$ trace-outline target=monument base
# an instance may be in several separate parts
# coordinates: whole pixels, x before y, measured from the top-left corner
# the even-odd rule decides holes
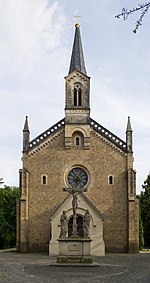
[[[57,258],[57,263],[90,263],[91,265],[92,261],[92,257],[90,255],[90,245],[92,240],[89,238],[71,237],[69,238],[60,238],[58,239],[59,245],[59,255]]]

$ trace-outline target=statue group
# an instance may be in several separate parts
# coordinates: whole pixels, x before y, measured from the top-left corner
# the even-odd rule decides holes
[[[66,210],[65,212],[64,210],[60,218],[61,227],[60,236],[58,237],[62,238],[67,236],[68,230],[68,219],[66,214]],[[90,237],[89,231],[90,229],[90,215],[89,210],[86,210],[86,211],[83,217],[83,236],[86,237]]]
[[[78,209],[78,195],[82,193],[87,189],[85,188],[81,188],[79,189],[76,185],[76,187],[64,189],[64,191],[66,191],[72,195],[72,211],[73,213],[71,221],[68,221],[69,220],[67,216],[67,214],[65,210],[63,210],[61,217],[60,215],[60,220],[61,226],[60,235],[58,240],[59,244],[59,255],[57,259],[57,263],[88,263],[92,264],[92,259],[90,255],[90,245],[92,240],[90,237],[90,221],[91,217],[89,211],[90,210],[85,210],[85,212],[83,216],[82,217],[82,229],[81,226],[81,214],[80,217],[77,213]],[[70,227],[72,231],[69,231],[69,237],[68,234],[68,225],[69,227],[72,220],[72,227]],[[83,236],[78,236],[81,235]]]

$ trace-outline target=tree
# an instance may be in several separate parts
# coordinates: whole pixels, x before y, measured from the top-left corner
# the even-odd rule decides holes
[[[144,182],[144,185],[142,185],[143,190],[142,191],[139,198],[140,202],[141,218],[143,223],[144,235],[145,246],[148,247],[150,247],[150,174],[149,174]]]
[[[0,185],[4,183],[3,180],[3,178],[0,178]]]
[[[143,225],[141,217],[141,211],[139,211],[139,248],[141,251],[144,247],[144,234]]]
[[[4,186],[4,188],[1,188],[0,191],[0,248],[11,247],[15,246],[16,240],[16,199],[18,198],[19,194],[19,189],[15,187],[12,187]]]
[[[140,10],[141,13],[139,18],[136,22],[135,28],[133,30],[134,33],[136,33],[140,25],[141,27],[143,19],[143,18],[148,11],[150,7],[150,2],[146,2],[148,3],[138,4],[138,7],[130,9],[123,8],[121,13],[115,16],[115,18],[118,18],[123,17],[124,21],[125,20],[129,17],[128,16]]]

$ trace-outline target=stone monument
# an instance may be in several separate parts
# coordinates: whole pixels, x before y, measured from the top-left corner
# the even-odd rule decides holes
[[[71,237],[67,237],[68,227],[68,220],[66,214],[64,210],[60,218],[61,225],[61,229],[59,239],[58,238],[59,246],[59,255],[57,258],[57,263],[92,263],[92,259],[90,253],[91,253],[91,249],[90,245],[92,240],[91,240],[89,232],[90,226],[90,214],[88,210],[86,210],[85,214],[83,217],[83,237],[78,236],[77,218],[78,198],[78,194],[80,194],[87,190],[86,188],[82,188],[78,189],[76,185],[72,188],[65,188],[64,191],[66,191],[70,194],[72,195],[72,199],[73,221],[73,226],[72,233]]]

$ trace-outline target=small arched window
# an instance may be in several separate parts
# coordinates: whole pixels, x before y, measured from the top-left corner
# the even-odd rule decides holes
[[[83,132],[77,131],[75,131],[72,136],[72,146],[76,149],[82,149],[83,147],[84,141],[84,137],[82,133]]]
[[[75,141],[76,145],[76,146],[80,146],[80,137],[76,137],[76,143]]]
[[[108,175],[108,183],[109,185],[113,185],[114,183],[114,178],[111,174],[109,177]]]
[[[42,177],[42,185],[46,185],[47,183],[47,177],[48,176],[44,175]]]

